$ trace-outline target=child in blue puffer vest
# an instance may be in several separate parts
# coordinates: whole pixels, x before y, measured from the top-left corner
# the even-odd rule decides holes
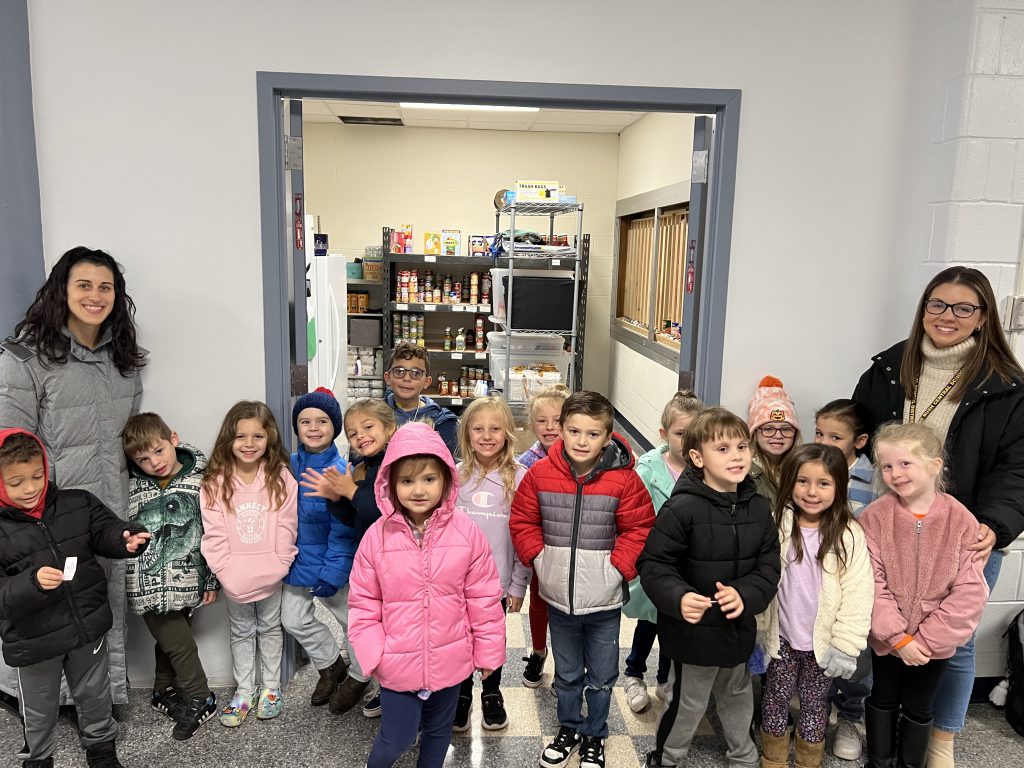
[[[334,443],[342,424],[340,405],[330,390],[320,388],[297,399],[291,418],[300,446],[290,459],[292,472],[303,488],[298,497],[298,553],[283,583],[281,614],[282,625],[302,646],[319,672],[320,678],[311,696],[311,705],[326,705],[350,669],[330,629],[315,616],[314,597],[332,613],[345,630],[347,645],[348,622],[348,582],[357,542],[354,530],[332,515],[328,508],[328,499],[319,492],[323,474],[330,466],[345,472],[347,464]],[[349,647],[348,658],[358,673],[356,657]]]

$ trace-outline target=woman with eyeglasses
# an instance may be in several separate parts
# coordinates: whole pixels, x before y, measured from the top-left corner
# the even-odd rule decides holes
[[[975,269],[956,266],[941,271],[929,282],[919,302],[909,338],[874,356],[872,366],[862,375],[852,398],[868,407],[873,429],[886,422],[923,422],[942,438],[948,459],[945,475],[946,490],[971,511],[981,524],[977,539],[970,547],[976,559],[987,559],[985,575],[990,591],[997,578],[1003,553],[999,552],[1024,532],[1024,373],[1002,333],[993,289],[984,274]],[[953,767],[953,737],[962,730],[974,680],[974,641],[973,637],[950,661],[936,698],[928,768]]]
[[[798,420],[794,403],[783,387],[783,382],[773,376],[765,376],[760,382],[749,403],[748,423],[751,433],[752,466],[749,476],[755,480],[758,493],[768,498],[774,508],[779,486],[779,469],[784,458],[793,448],[801,443]]]

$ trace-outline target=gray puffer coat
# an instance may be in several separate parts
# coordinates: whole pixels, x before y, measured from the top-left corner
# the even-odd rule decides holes
[[[11,338],[0,344],[0,428],[21,427],[40,437],[50,458],[52,479],[60,488],[88,490],[120,518],[127,519],[127,468],[120,437],[128,417],[138,412],[143,388],[138,371],[123,377],[114,364],[110,350],[111,336],[107,329],[93,350],[79,344],[72,336],[67,362],[61,365],[43,362],[32,347]],[[124,625],[125,605],[125,561],[103,561],[109,573],[108,593],[114,618],[113,627],[107,635],[113,704],[128,704]],[[17,679],[13,671],[0,661],[0,691],[17,697]],[[65,703],[66,690],[62,690],[61,699]]]

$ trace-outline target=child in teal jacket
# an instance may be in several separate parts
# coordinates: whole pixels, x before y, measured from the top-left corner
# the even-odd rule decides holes
[[[644,454],[637,462],[636,470],[651,496],[656,514],[672,494],[676,481],[687,463],[682,453],[683,435],[687,426],[696,414],[704,408],[703,402],[688,390],[681,390],[675,394],[663,410],[659,432],[664,444]],[[637,714],[643,711],[650,705],[650,697],[643,681],[647,659],[652,649],[656,635],[657,612],[637,578],[629,583],[630,599],[623,608],[624,615],[638,620],[633,639],[631,651],[626,662],[624,688],[630,709]],[[670,691],[668,676],[671,665],[669,657],[659,653],[656,695],[665,701]]]

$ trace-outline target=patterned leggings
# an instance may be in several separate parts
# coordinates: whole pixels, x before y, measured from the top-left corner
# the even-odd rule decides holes
[[[832,681],[817,664],[813,651],[798,651],[793,649],[784,638],[780,638],[779,658],[770,660],[762,702],[762,727],[769,735],[780,737],[785,735],[788,722],[789,702],[794,692],[798,692],[801,708],[798,729],[800,738],[809,743],[818,743],[824,739],[828,718],[828,693]]]

